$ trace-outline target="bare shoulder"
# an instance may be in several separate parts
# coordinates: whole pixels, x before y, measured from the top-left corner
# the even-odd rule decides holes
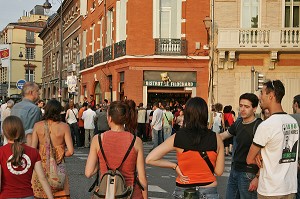
[[[143,145],[143,143],[141,139],[137,136],[136,135],[136,140],[134,146],[136,150],[138,150],[142,149]]]

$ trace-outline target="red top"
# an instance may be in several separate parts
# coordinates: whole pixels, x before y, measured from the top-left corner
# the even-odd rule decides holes
[[[223,114],[224,116],[224,122],[227,120],[230,127],[234,122],[234,121],[232,113],[225,113]]]
[[[12,154],[11,147],[12,144],[8,143],[0,148],[0,152],[1,174],[1,188],[0,199],[13,198],[21,198],[33,196],[33,191],[31,185],[31,180],[34,167],[36,162],[41,161],[41,158],[37,150],[26,145],[22,144],[24,148],[24,153],[22,158],[22,162],[23,162],[22,166],[14,167],[8,160]]]
[[[177,156],[178,164],[181,170],[184,175],[189,177],[189,185],[194,184],[198,185],[202,183],[205,183],[212,182],[216,181],[216,178],[212,173],[209,167],[206,162],[201,156],[198,151],[194,151],[190,150],[182,153],[177,153]],[[217,155],[217,153],[213,151],[207,151],[208,156],[213,166],[215,167],[216,163]],[[179,177],[176,178],[176,183],[178,184],[182,184]]]
[[[102,144],[104,152],[108,162],[109,167],[114,170],[120,165],[133,139],[133,135],[129,132],[122,132],[106,131],[103,135]],[[133,147],[125,161],[119,171],[121,172],[125,179],[127,185],[133,185],[134,181],[134,172],[136,171],[137,153],[134,147]],[[100,169],[101,179],[103,174],[108,171],[102,154],[99,149],[98,155],[100,164]],[[137,185],[134,187],[133,199],[138,199],[143,198],[141,191]]]

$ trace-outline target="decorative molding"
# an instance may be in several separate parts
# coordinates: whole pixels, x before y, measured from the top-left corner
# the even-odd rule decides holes
[[[223,69],[224,67],[226,55],[226,51],[220,51],[219,54],[218,67],[219,69]]]

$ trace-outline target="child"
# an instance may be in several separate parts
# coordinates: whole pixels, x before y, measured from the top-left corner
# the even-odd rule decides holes
[[[31,187],[31,181],[33,170],[36,172],[49,199],[53,199],[53,196],[50,187],[42,169],[41,158],[37,150],[28,146],[24,144],[25,136],[25,132],[23,127],[22,122],[18,117],[14,116],[8,116],[3,122],[2,126],[4,135],[8,139],[8,144],[0,148],[1,180],[1,186],[0,199],[11,198],[29,199],[33,199],[34,197],[33,191]]]

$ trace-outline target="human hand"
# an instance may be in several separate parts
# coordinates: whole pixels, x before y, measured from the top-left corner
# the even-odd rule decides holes
[[[250,192],[257,190],[258,184],[258,179],[256,176],[250,183],[248,190],[248,191],[252,191]]]
[[[188,176],[184,176],[179,167],[178,165],[176,168],[176,172],[179,177],[181,183],[182,182],[184,184],[188,183],[190,179],[189,178]]]
[[[263,160],[261,154],[259,154],[261,153],[257,154],[255,158],[256,163],[260,169],[261,168],[263,167],[263,162],[262,164]]]

